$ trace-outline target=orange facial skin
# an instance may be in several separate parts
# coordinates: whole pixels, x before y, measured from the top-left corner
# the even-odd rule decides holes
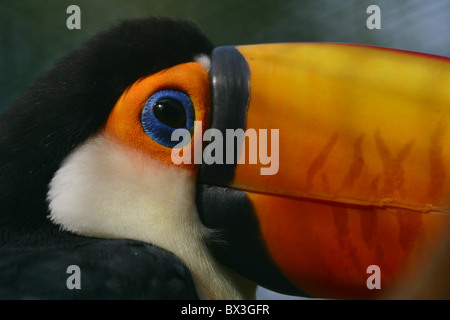
[[[195,112],[195,121],[202,121],[202,128],[195,128],[200,130],[194,130],[193,138],[190,143],[182,149],[191,151],[191,159],[194,159],[194,144],[202,145],[203,133],[209,122],[210,96],[209,78],[207,73],[201,65],[194,62],[182,64],[139,79],[127,88],[117,102],[109,117],[105,126],[105,133],[111,136],[115,140],[156,159],[163,163],[170,165],[174,165],[171,158],[172,149],[165,146],[161,145],[153,140],[147,135],[142,127],[141,120],[141,112],[147,100],[156,92],[169,89],[182,91],[190,97],[193,103]],[[192,163],[180,164],[178,167],[190,170],[195,174],[199,166]]]

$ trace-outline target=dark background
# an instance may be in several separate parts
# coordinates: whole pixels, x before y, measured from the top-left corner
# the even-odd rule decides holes
[[[14,1],[0,0],[0,114],[34,82],[36,78],[48,69],[54,61],[79,46],[80,43],[92,35],[111,26],[121,19],[145,17],[152,15],[185,18],[196,21],[211,40],[217,45],[230,45],[277,42],[343,42],[369,44],[416,51],[446,56],[450,56],[450,0],[301,0],[167,0],[137,0],[133,1],[119,0],[53,0],[18,0]],[[67,7],[72,4],[78,5],[81,10],[81,30],[67,30],[66,21],[69,16],[66,12]],[[366,21],[369,16],[366,12],[367,6],[374,4],[381,8],[381,30],[369,30],[366,26]],[[259,298],[280,298],[269,293],[259,291]]]
[[[301,0],[165,0],[137,0],[133,1],[119,0],[18,0],[14,1],[0,0],[0,113],[19,96],[58,58],[78,47],[80,43],[92,35],[111,26],[121,19],[144,17],[152,15],[180,17],[195,20],[216,45],[245,44],[275,42],[295,42],[318,41],[362,43],[450,56],[450,0]],[[369,16],[365,11],[370,4],[377,4],[381,9],[381,30],[369,30],[366,26],[366,21]],[[81,10],[81,30],[67,30],[66,21],[69,16],[65,11],[70,4],[77,4]]]

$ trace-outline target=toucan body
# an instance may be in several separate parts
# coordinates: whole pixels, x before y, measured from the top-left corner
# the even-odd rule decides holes
[[[429,272],[443,250],[450,226],[448,167],[450,136],[447,124],[450,119],[450,62],[447,58],[389,49],[343,44],[309,43],[214,47],[197,28],[186,22],[154,18],[124,22],[90,40],[60,61],[4,113],[0,120],[0,206],[0,298],[66,298],[231,299],[254,298],[256,284],[287,294],[331,298],[382,298]],[[79,266],[83,279],[81,291],[67,288],[67,266]],[[368,285],[369,267],[376,266],[381,276],[381,289]],[[177,130],[185,133],[182,145],[173,136]],[[185,161],[174,162],[174,155],[180,155]]]

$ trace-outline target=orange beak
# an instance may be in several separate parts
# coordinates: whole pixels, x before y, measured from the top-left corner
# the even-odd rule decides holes
[[[332,298],[368,298],[385,297],[400,284],[420,276],[431,262],[450,229],[450,90],[450,59],[402,51],[354,45],[306,44],[275,44],[217,48],[213,53],[210,75],[212,94],[212,128],[218,128],[227,138],[227,131],[240,129],[246,133],[243,139],[233,138],[237,143],[234,149],[224,147],[223,154],[228,155],[233,151],[227,164],[201,164],[199,176],[198,201],[200,215],[206,226],[217,229],[222,233],[225,243],[211,243],[210,248],[219,261],[272,290],[293,294]]]

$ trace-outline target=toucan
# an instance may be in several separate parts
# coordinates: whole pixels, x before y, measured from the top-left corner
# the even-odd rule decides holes
[[[431,269],[445,245],[450,226],[449,204],[450,136],[450,58],[355,44],[321,43],[286,43],[215,47],[195,24],[181,19],[151,18],[124,21],[86,41],[81,47],[61,59],[0,117],[0,299],[254,299],[256,284],[284,294],[330,298],[371,298],[395,296],[396,290]],[[78,287],[70,286],[71,271],[75,265],[80,275]]]

